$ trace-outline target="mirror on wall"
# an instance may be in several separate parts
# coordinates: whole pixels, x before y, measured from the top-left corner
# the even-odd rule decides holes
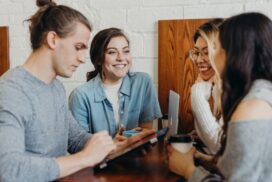
[[[9,40],[8,27],[0,27],[0,76],[9,69]]]
[[[207,19],[187,19],[183,20],[163,20],[159,21],[158,26],[159,27],[158,32],[158,62],[158,95],[161,107],[163,113],[168,113],[168,100],[169,90],[172,90],[180,94],[179,117],[179,133],[185,133],[190,132],[194,128],[193,121],[193,117],[191,109],[190,98],[190,93],[191,87],[195,81],[197,77],[198,73],[197,68],[193,64],[189,57],[189,50],[194,47],[193,36],[197,28],[202,24],[208,21]]]

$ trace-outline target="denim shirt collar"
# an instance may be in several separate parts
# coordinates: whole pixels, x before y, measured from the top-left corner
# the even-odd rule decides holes
[[[102,80],[99,74],[97,74],[97,76],[93,79],[94,85],[94,98],[95,102],[100,102],[106,99],[106,96],[104,91],[103,86]],[[128,72],[128,73],[123,79],[123,81],[120,89],[120,93],[124,95],[130,96],[131,92],[131,79],[130,77],[135,75],[135,73]]]
[[[120,93],[121,93],[125,95],[130,96],[131,83],[130,76],[129,78],[128,73],[123,79],[123,81],[120,89]]]
[[[106,99],[106,97],[103,87],[101,78],[99,74],[97,74],[97,76],[93,79],[94,85],[94,98],[95,102],[100,102]]]

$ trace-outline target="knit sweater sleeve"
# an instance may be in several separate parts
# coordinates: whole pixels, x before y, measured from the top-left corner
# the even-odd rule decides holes
[[[27,147],[25,143],[25,129],[28,125],[27,120],[32,114],[32,110],[27,97],[17,88],[3,88],[0,82],[0,139],[0,182],[8,182],[19,181],[23,182],[34,181],[50,181],[54,180],[59,177],[59,169],[58,165],[56,161],[53,157],[48,156],[48,157],[41,156],[35,153],[27,152]]]
[[[221,126],[212,113],[208,100],[210,96],[211,92],[211,83],[207,82],[199,82],[195,84],[194,84],[191,89],[191,103],[192,109],[195,119],[195,124],[196,130],[199,136],[208,148],[211,153],[214,154],[217,152],[220,146],[219,135],[220,129],[221,131]]]
[[[67,114],[67,115],[69,122],[69,132],[68,147],[68,151],[71,153],[75,153],[81,151],[84,147],[87,142],[91,136],[91,134],[87,133],[88,132],[84,130],[74,118],[71,112],[69,111]]]

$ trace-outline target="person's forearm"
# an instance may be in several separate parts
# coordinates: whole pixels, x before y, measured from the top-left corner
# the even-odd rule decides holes
[[[93,164],[86,164],[85,160],[84,159],[83,154],[80,152],[78,152],[78,153],[66,156],[61,156],[63,157],[56,158],[56,160],[59,166],[60,172],[60,178],[67,176],[76,172],[84,168],[93,166]]]
[[[152,129],[153,127],[153,122],[152,121],[148,121],[143,123],[142,122],[139,126],[142,128],[147,129]]]
[[[187,170],[184,176],[187,180],[191,177],[193,173],[196,168],[194,165],[192,166],[188,166]]]

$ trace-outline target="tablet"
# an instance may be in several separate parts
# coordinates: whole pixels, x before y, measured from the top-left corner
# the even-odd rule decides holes
[[[144,147],[148,145],[156,143],[159,140],[163,139],[165,136],[168,130],[168,127],[162,129],[157,131],[156,133],[146,137],[141,140],[137,142],[132,144],[126,148],[122,150],[109,155],[104,161],[98,164],[94,167],[94,170],[100,170],[106,167],[112,162],[126,154]]]

